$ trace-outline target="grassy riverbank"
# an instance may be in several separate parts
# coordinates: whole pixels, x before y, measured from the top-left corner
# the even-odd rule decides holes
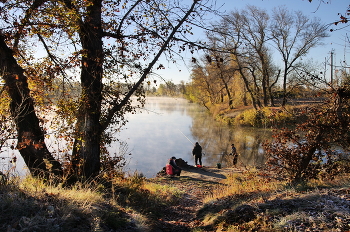
[[[237,168],[227,168],[219,169],[206,167],[202,169],[187,166],[180,177],[171,178],[164,176],[148,179],[136,174],[128,178],[117,177],[110,181],[103,179],[85,184],[78,184],[71,189],[67,189],[34,179],[28,178],[21,180],[15,178],[1,182],[0,191],[1,214],[0,219],[0,231],[98,231],[346,231],[350,229],[350,186],[347,175],[331,181],[315,181],[292,187],[285,182],[266,175],[255,169]]]
[[[316,106],[322,103],[324,99],[320,98],[311,99],[307,98],[308,99],[291,99],[285,107],[278,106],[279,104],[273,107],[264,107],[258,110],[254,109],[254,107],[250,105],[248,106],[241,106],[231,109],[225,104],[220,104],[212,105],[208,106],[210,113],[216,121],[229,125],[241,126],[264,127],[284,127],[295,123],[303,119],[305,117],[299,113],[305,111],[305,109]]]

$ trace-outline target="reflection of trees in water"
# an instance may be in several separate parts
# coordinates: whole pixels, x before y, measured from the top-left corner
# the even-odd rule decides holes
[[[244,164],[245,165],[261,165],[264,161],[264,157],[261,143],[271,138],[271,131],[266,129],[231,127],[216,122],[208,115],[204,112],[193,111],[191,115],[193,119],[191,130],[193,137],[200,143],[203,148],[203,152],[206,154],[204,157],[206,165],[212,166],[219,162],[225,164],[223,165],[231,166],[233,157],[228,155],[231,151],[231,144],[234,143],[236,147],[237,151],[240,155],[238,159],[238,165]]]
[[[231,151],[231,144],[234,143],[236,147],[237,151],[240,155],[238,159],[238,165],[261,165],[264,161],[263,150],[260,144],[271,137],[271,132],[268,130],[252,128],[230,127],[214,121],[210,115],[206,113],[206,110],[196,104],[188,104],[187,100],[179,98],[179,99],[165,97],[161,98],[157,97],[158,98],[148,98],[147,103],[145,108],[150,111],[154,110],[162,112],[168,112],[168,114],[176,112],[180,113],[182,115],[186,114],[192,118],[192,125],[190,128],[193,138],[193,142],[198,141],[203,148],[204,156],[204,165],[214,166],[219,162],[227,166],[231,166],[233,157],[228,155]]]
[[[251,166],[261,165],[264,161],[264,156],[262,146],[261,147],[262,142],[263,142],[271,137],[271,133],[269,131],[256,129],[254,130],[242,130],[238,131],[236,138],[237,149],[240,155],[239,160],[241,162],[245,165],[253,165]]]

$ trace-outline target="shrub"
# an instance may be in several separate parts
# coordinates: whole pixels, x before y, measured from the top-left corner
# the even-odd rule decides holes
[[[348,150],[350,142],[350,135],[349,131],[350,125],[350,93],[337,92],[334,99],[323,106],[321,105],[308,109],[305,121],[297,124],[295,128],[291,129],[284,129],[277,132],[273,135],[274,141],[264,144],[264,148],[267,156],[266,163],[269,170],[279,174],[280,176],[284,176],[294,184],[307,180],[320,177],[327,178],[333,178],[341,173],[349,172],[349,166],[347,160],[332,151],[335,147],[339,150]]]
[[[259,110],[254,109],[250,109],[245,111],[236,117],[235,122],[236,125],[250,126],[257,127],[263,127],[280,126],[284,125],[288,122],[290,122],[294,120],[294,116],[291,110],[284,110],[280,109],[278,110],[268,107],[266,107]]]
[[[259,111],[258,111],[254,109],[244,111],[244,112],[238,116],[237,115],[237,120],[238,124],[246,126],[250,126],[257,127],[260,125],[260,119],[259,121],[260,116],[259,115]]]

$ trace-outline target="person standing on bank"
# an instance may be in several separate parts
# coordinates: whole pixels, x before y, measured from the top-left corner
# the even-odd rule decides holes
[[[194,147],[192,151],[193,157],[194,155],[195,162],[195,166],[197,166],[198,165],[198,161],[200,166],[202,166],[202,159],[201,161],[202,155],[202,147],[198,144],[200,143],[196,142]]]
[[[231,154],[233,157],[233,166],[236,167],[238,159],[238,155],[234,144],[231,144]]]

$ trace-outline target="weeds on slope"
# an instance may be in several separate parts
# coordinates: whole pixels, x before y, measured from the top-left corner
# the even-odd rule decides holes
[[[13,177],[0,182],[0,231],[9,231],[13,232],[18,231],[51,231],[49,232],[62,231],[83,232],[90,231],[148,231],[153,219],[161,217],[161,210],[165,204],[174,204],[176,200],[176,194],[170,194],[176,192],[174,189],[152,183],[147,183],[142,175],[136,173],[128,178],[120,176],[113,179],[107,179],[99,178],[86,183],[77,183],[73,186],[66,188],[49,181],[30,177],[21,178]],[[177,196],[180,197],[180,192]]]
[[[198,211],[197,216],[203,223],[201,227],[196,229],[196,231],[308,231],[328,231],[330,230],[345,231],[350,229],[350,187],[349,176],[344,176],[331,180],[314,180],[302,183],[296,186],[290,186],[287,181],[282,181],[262,173],[257,170],[250,170],[249,172],[237,173],[230,175],[223,181],[221,186],[217,188],[209,195],[205,199],[205,203],[202,208]]]

